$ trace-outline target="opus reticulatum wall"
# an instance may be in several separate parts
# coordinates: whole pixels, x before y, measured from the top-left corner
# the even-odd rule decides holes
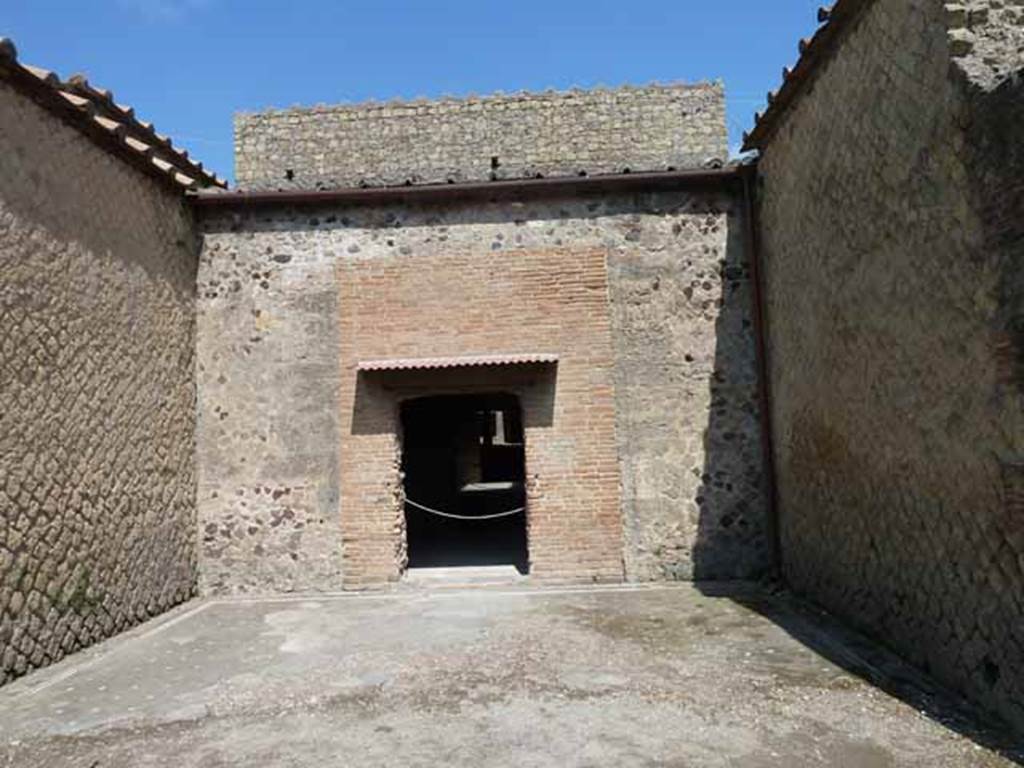
[[[1024,610],[1024,316],[1021,125],[1022,9],[1015,3],[943,4],[918,0],[879,0],[865,4],[838,46],[762,145],[761,229],[763,233],[783,569],[790,583],[954,686],[1024,724],[1024,648],[1020,627]]]
[[[5,405],[0,412],[0,682],[55,660],[157,614],[192,596],[196,581],[194,406],[195,283],[198,245],[190,213],[181,196],[104,151],[82,133],[0,81],[0,275],[0,387]]]

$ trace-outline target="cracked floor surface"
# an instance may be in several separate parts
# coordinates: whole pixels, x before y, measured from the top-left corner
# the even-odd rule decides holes
[[[786,595],[768,595],[752,587],[669,586],[630,588],[433,590],[361,595],[195,601],[134,630],[0,689],[0,766],[74,766],[84,768],[164,766],[559,766],[841,766],[848,768],[927,765],[989,767],[1024,764],[1004,728],[950,696],[886,653]]]

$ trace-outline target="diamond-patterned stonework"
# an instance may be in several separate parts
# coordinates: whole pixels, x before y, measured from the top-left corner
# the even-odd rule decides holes
[[[782,118],[760,162],[763,236],[783,565],[789,583],[955,687],[1019,724],[1024,723],[1024,530],[1020,516],[1020,464],[1024,454],[1023,379],[1024,282],[1021,273],[1024,152],[1018,139],[1024,113],[1019,2],[943,4],[908,0],[878,0],[870,5],[815,80]]]
[[[105,152],[73,128],[0,83],[0,387],[0,683],[51,662],[169,608],[192,595],[195,580],[194,403],[194,292],[196,245],[189,215],[179,197]]]

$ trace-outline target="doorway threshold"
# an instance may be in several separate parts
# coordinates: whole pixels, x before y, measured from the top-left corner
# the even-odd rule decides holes
[[[528,582],[528,575],[521,573],[514,565],[497,565],[491,566],[427,567],[415,567],[407,569],[401,581],[402,586],[417,588],[460,588],[477,586],[516,585]]]

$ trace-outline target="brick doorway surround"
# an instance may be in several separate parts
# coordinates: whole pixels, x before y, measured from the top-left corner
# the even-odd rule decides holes
[[[339,264],[341,389],[340,507],[345,588],[380,586],[400,578],[406,562],[405,516],[401,467],[401,401],[426,395],[508,393],[520,398],[526,445],[527,528],[531,578],[547,582],[615,582],[623,579],[619,469],[615,442],[613,370],[605,251],[564,250],[476,254],[355,260]],[[366,370],[365,362],[402,358],[460,358],[484,355],[513,358],[528,352],[544,352],[559,361],[498,363],[394,370]]]

